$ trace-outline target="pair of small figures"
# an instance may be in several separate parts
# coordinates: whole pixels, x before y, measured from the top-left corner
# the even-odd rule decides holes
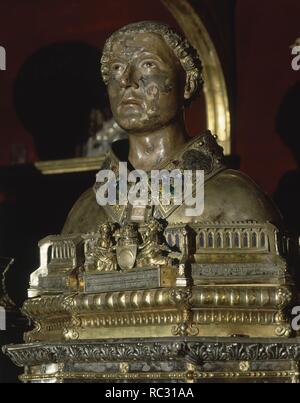
[[[119,270],[126,271],[134,268],[168,266],[176,263],[177,254],[172,251],[165,239],[163,233],[165,228],[164,225],[152,217],[143,231],[139,231],[138,225],[134,223],[127,223],[120,227],[115,224],[105,223],[100,225],[97,233],[87,238],[85,246],[85,270],[88,272],[110,272]]]

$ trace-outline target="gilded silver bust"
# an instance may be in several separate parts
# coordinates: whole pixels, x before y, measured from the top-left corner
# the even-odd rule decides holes
[[[189,140],[184,123],[184,108],[200,92],[202,84],[201,63],[196,52],[187,41],[165,24],[154,22],[140,22],[121,28],[107,40],[102,56],[102,76],[107,85],[113,115],[118,125],[128,133],[128,139],[114,143],[99,171],[114,172],[118,188],[121,180],[118,169],[119,163],[126,162],[128,173],[142,169],[147,175],[154,170],[203,171],[204,207],[202,214],[191,216],[186,214],[186,203],[136,206],[129,203],[98,205],[99,182],[80,197],[70,213],[61,235],[48,237],[40,242],[41,266],[31,276],[29,296],[22,310],[34,322],[34,329],[25,334],[26,345],[8,347],[7,351],[15,362],[26,367],[25,381],[60,380],[93,380],[178,381],[214,379],[297,379],[296,360],[300,353],[300,345],[286,312],[293,299],[293,281],[289,271],[289,257],[295,241],[283,232],[280,214],[270,200],[249,177],[240,172],[224,167],[222,149],[209,131]]]
[[[203,169],[205,173],[205,207],[202,215],[193,219],[197,221],[227,222],[252,220],[260,222],[270,221],[280,226],[281,221],[280,214],[271,201],[255,183],[243,173],[226,168],[222,163],[223,154],[214,137],[208,132],[192,139],[188,137],[184,122],[184,107],[198,95],[203,83],[201,62],[196,52],[188,43],[169,27],[161,23],[151,22],[141,22],[124,27],[111,36],[106,43],[102,59],[102,75],[107,86],[113,115],[118,124],[128,133],[129,139],[114,143],[101,169],[115,169],[120,161],[128,161],[133,168],[145,170],[183,168]],[[94,191],[90,189],[79,199],[71,211],[63,230],[63,234],[94,231],[96,226],[107,219],[120,222],[130,218],[130,213],[113,207],[102,208],[97,204]],[[183,208],[178,208],[168,215],[168,223],[192,221],[183,214]],[[166,219],[166,212],[160,212],[161,217]],[[152,213],[147,212],[144,217],[151,217]]]

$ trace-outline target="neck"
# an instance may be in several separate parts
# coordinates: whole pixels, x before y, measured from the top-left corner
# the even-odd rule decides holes
[[[183,123],[176,121],[178,122],[173,122],[167,126],[151,132],[145,133],[141,136],[141,134],[129,134],[129,160],[135,169],[142,169],[149,172],[152,169],[157,169],[175,153],[187,142],[187,135]]]

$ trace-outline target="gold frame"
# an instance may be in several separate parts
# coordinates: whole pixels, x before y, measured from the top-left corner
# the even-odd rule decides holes
[[[221,64],[215,47],[211,38],[200,17],[189,3],[189,0],[160,0],[173,16],[189,41],[197,50],[201,56],[204,67],[203,71],[204,75],[204,94],[206,103],[207,127],[213,133],[218,135],[218,142],[224,149],[224,154],[229,155],[231,151],[231,121],[229,107],[229,101],[227,89]]]
[[[62,160],[42,161],[36,162],[35,166],[41,173],[45,175],[56,174],[62,174],[71,173],[92,171],[96,171],[100,169],[101,164],[104,160],[105,156],[101,155],[96,157],[88,157],[74,158]]]

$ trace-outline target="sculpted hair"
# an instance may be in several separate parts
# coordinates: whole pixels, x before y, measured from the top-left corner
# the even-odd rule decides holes
[[[179,60],[186,73],[186,86],[188,85],[192,88],[192,92],[189,101],[195,98],[199,93],[203,84],[202,70],[203,70],[201,61],[197,52],[190,44],[188,41],[168,25],[160,22],[150,21],[141,22],[130,24],[114,32],[105,43],[101,60],[101,71],[104,83],[107,84],[109,79],[111,53],[113,44],[121,37],[125,34],[148,33],[154,33],[160,35],[171,49]]]

